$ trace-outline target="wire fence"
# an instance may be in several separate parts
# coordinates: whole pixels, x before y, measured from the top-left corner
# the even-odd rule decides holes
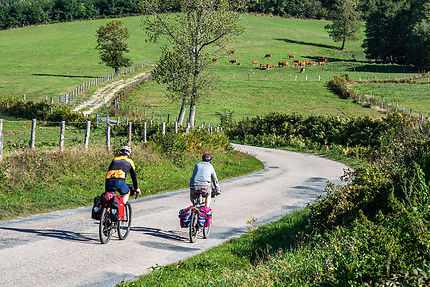
[[[61,152],[66,147],[79,146],[84,149],[88,149],[90,145],[104,145],[109,152],[113,143],[121,142],[128,145],[134,142],[147,143],[155,134],[159,134],[163,136],[167,133],[176,133],[183,132],[187,135],[193,127],[188,123],[186,127],[179,126],[177,122],[169,123],[163,122],[156,124],[151,121],[133,122],[129,121],[125,123],[110,122],[107,117],[103,125],[89,121],[80,123],[50,122],[38,121],[34,119],[31,121],[6,121],[0,118],[0,161],[2,160],[5,152],[13,152],[24,149],[34,150],[39,149],[51,149],[57,147]],[[195,129],[205,129],[210,133],[223,131],[219,124],[214,127],[203,124]]]

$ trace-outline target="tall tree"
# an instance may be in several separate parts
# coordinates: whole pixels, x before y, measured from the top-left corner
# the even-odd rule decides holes
[[[358,9],[358,0],[336,0],[333,5],[333,9],[330,14],[330,18],[333,23],[325,26],[325,28],[332,39],[336,42],[342,42],[341,50],[343,50],[345,46],[345,41],[352,41],[358,39],[357,33],[359,32],[361,25],[360,21],[361,15],[360,11]]]
[[[381,0],[376,3],[375,9],[370,13],[366,23],[366,38],[363,44],[366,54],[368,58],[382,61],[387,63],[406,64],[413,65],[419,69],[430,70],[430,0],[408,0],[386,1]]]
[[[411,64],[420,69],[430,71],[430,0],[418,0],[413,7],[413,13],[414,17],[410,35],[410,41],[408,41],[408,47],[406,57],[407,63]]]
[[[213,79],[207,71],[208,66],[212,64],[211,58],[218,54],[227,50],[228,43],[235,37],[241,34],[243,30],[240,20],[239,9],[244,6],[242,0],[178,0],[181,13],[175,14],[163,14],[160,8],[160,1],[154,0],[143,0],[140,5],[146,12],[155,16],[144,18],[145,28],[149,35],[151,40],[156,41],[161,37],[167,38],[170,45],[170,49],[165,49],[158,64],[157,75],[165,78],[161,81],[169,82],[171,95],[175,94],[181,103],[181,109],[178,120],[181,125],[185,112],[185,105],[189,103],[189,125],[194,126],[196,110],[196,104],[201,98],[207,89],[211,87]],[[177,76],[171,78],[173,74]]]
[[[121,21],[114,20],[114,21],[109,22],[105,25],[100,26],[97,31],[97,44],[96,48],[99,52],[101,60],[107,65],[105,66],[111,67],[115,70],[115,74],[118,74],[121,67],[125,67],[130,66],[132,62],[131,58],[125,55],[125,54],[129,52],[128,45],[125,41],[129,38],[129,33],[127,28],[123,26]]]
[[[370,13],[367,19],[365,32],[366,36],[363,45],[368,58],[382,61],[388,63],[395,63],[404,64],[407,47],[407,39],[410,32],[410,25],[408,20],[410,12],[408,6],[407,1],[379,1],[376,5],[375,9]]]

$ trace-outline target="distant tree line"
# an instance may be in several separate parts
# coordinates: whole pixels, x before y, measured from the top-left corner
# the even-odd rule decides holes
[[[135,14],[139,13],[139,8],[136,0],[132,0],[0,0],[0,29],[4,29],[27,26],[36,24],[68,21],[103,17],[127,15]]]
[[[0,0],[0,29],[5,29],[45,23],[69,21],[104,17],[130,15],[140,13],[138,0]],[[327,18],[330,10],[334,4],[334,0],[250,0],[245,11],[255,13],[271,14],[284,17],[309,18],[317,18],[315,19]],[[161,5],[164,10],[175,12],[180,10],[180,5],[178,0],[161,0]],[[359,0],[360,4],[359,8],[366,16],[373,6],[373,0]]]

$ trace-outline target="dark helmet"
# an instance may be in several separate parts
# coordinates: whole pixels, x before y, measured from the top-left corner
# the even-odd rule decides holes
[[[211,162],[212,158],[212,154],[210,153],[204,153],[202,156],[202,161]]]
[[[131,154],[131,148],[128,146],[122,146],[120,149],[120,154],[124,154],[128,156]]]

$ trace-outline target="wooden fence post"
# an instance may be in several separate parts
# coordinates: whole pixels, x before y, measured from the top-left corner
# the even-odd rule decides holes
[[[146,121],[144,122],[143,123],[143,142],[146,143],[147,141],[147,125]]]
[[[3,119],[0,119],[0,163],[2,162],[3,158]]]
[[[85,135],[84,144],[85,150],[88,150],[89,139],[90,135],[91,123],[91,121],[87,121],[86,126],[86,131]]]
[[[110,125],[108,121],[106,124],[106,145],[107,151],[110,151]]]
[[[131,145],[132,137],[132,122],[129,122],[128,127],[128,138],[127,145],[129,146]]]
[[[59,146],[60,152],[62,152],[64,148],[64,141],[65,125],[65,121],[61,121],[60,136],[59,142]]]
[[[32,122],[31,131],[30,148],[31,150],[35,150],[35,142],[36,126],[36,119],[33,119]]]
[[[96,128],[98,128],[99,119],[99,115],[97,112],[96,117]]]
[[[174,130],[176,135],[178,132],[178,122],[175,121],[174,126]]]
[[[166,123],[164,122],[162,122],[162,135],[165,135],[166,131]]]

